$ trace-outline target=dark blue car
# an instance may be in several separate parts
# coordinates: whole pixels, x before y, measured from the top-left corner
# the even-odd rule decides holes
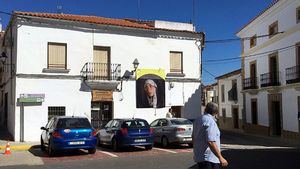
[[[109,121],[103,129],[99,130],[98,135],[98,137],[99,145],[103,144],[112,145],[112,147],[114,151],[118,151],[120,147],[137,146],[145,146],[146,151],[147,150],[151,150],[153,146],[153,137],[152,130],[146,120],[140,119],[114,119],[110,121]]]
[[[41,149],[44,150],[47,148],[49,156],[53,156],[57,150],[80,149],[87,149],[90,154],[94,154],[96,151],[97,137],[97,133],[92,127],[88,119],[84,117],[74,117],[62,116],[58,116],[52,118],[45,127],[40,127],[43,131],[41,135]]]

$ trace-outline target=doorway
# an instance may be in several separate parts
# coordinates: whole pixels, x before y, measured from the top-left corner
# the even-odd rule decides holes
[[[233,123],[233,127],[237,129],[239,128],[239,115],[238,108],[234,107],[232,109]]]
[[[182,106],[171,106],[172,112],[173,117],[177,118],[181,118],[181,112]]]
[[[7,129],[8,127],[8,93],[5,93],[4,100],[4,128]]]
[[[113,102],[109,101],[93,101],[91,104],[91,121],[92,125],[95,129],[99,129],[103,126],[105,125],[112,119],[113,115],[112,106]]]
[[[280,102],[278,101],[272,101],[271,104],[272,121],[272,135],[280,136],[281,134],[281,119],[280,106]]]

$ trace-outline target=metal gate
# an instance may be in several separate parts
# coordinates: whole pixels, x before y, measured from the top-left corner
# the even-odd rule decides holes
[[[96,101],[98,102],[92,102],[91,106],[91,121],[92,125],[95,129],[99,129],[105,125],[106,123],[112,119],[112,102],[100,102]]]

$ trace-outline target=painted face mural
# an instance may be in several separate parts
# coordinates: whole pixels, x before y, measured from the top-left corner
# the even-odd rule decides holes
[[[142,75],[137,77],[136,86],[136,93],[137,93],[136,97],[137,103],[136,101],[137,108],[160,108],[165,107],[165,82],[163,78],[156,74],[146,74],[149,73],[149,69],[148,71],[140,73]]]

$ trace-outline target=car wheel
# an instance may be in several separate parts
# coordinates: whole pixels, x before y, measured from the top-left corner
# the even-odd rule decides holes
[[[95,154],[96,150],[96,148],[90,148],[92,149],[88,149],[88,153],[91,154]]]
[[[112,141],[112,148],[114,152],[116,152],[120,149],[119,148],[118,144],[115,138],[113,138]]]
[[[161,143],[162,141],[162,146],[165,148],[169,146],[169,142],[167,137],[165,135],[164,137],[163,135],[162,139]]]
[[[146,146],[145,147],[146,150],[150,150],[154,147],[152,145],[148,145]]]
[[[51,140],[49,140],[48,149],[48,153],[49,157],[53,157],[55,153],[54,149],[53,151]]]
[[[40,147],[42,151],[45,151],[46,150],[42,137],[41,138],[40,143],[41,143]]]

